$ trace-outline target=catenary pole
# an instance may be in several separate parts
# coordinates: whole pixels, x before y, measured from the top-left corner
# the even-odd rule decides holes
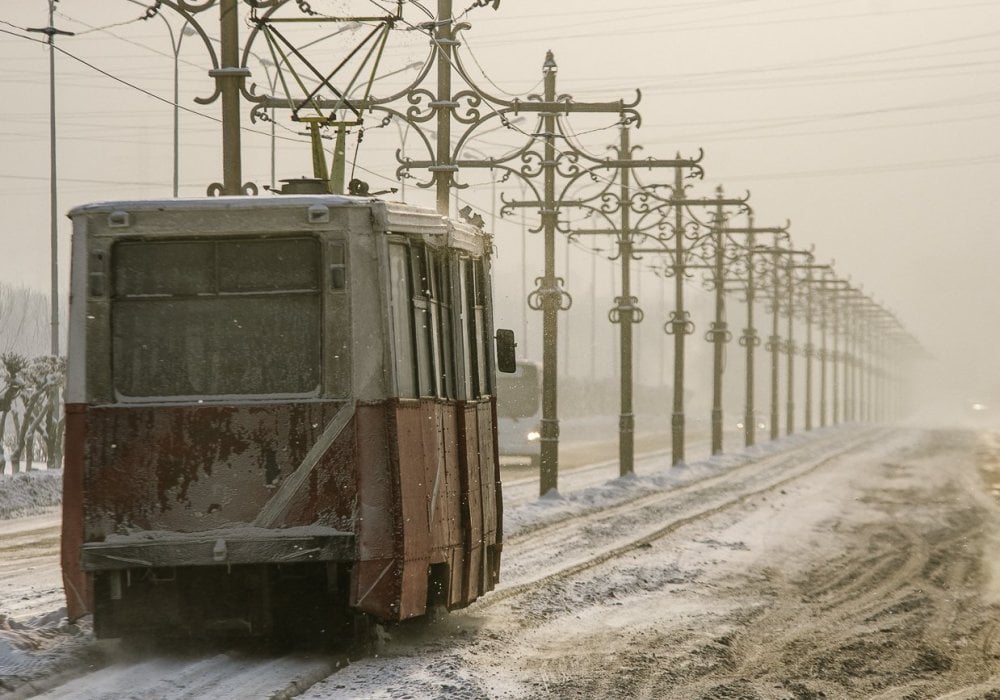
[[[58,252],[58,224],[59,220],[58,203],[56,101],[55,74],[55,35],[73,36],[72,32],[56,29],[54,25],[54,16],[56,0],[48,0],[48,26],[41,28],[28,28],[26,31],[45,34],[47,39],[49,58],[49,119],[50,153],[50,310],[50,354],[57,357],[60,353],[59,325]]]

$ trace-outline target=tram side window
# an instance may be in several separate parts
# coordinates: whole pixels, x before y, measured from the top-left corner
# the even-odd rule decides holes
[[[399,385],[400,396],[455,398],[455,366],[452,312],[451,263],[449,255],[419,243],[394,242],[390,246],[393,330],[396,346],[396,373],[401,379]]]
[[[461,271],[459,282],[461,298],[461,332],[463,343],[462,358],[465,370],[465,396],[470,399],[478,398],[489,394],[490,390],[487,366],[487,354],[489,340],[486,336],[487,332],[485,298],[484,271],[482,261],[465,258],[460,261]]]
[[[411,313],[412,303],[408,249],[407,244],[394,242],[389,244],[390,312],[390,320],[394,352],[393,352],[398,395],[403,398],[417,398],[416,361],[417,351],[415,345],[413,329],[413,319]]]
[[[475,399],[490,393],[487,358],[488,346],[485,299],[484,270],[482,261],[459,257],[415,242],[392,242],[390,246],[391,319],[398,393],[403,398],[430,397]],[[464,385],[456,385],[456,375],[463,377]]]
[[[486,323],[486,296],[483,261],[477,258],[471,265],[472,282],[471,287],[472,318],[474,323],[474,331],[475,340],[474,344],[476,365],[477,396],[490,395],[489,376],[487,370],[487,360],[486,356],[489,346],[488,331]]]
[[[416,345],[416,355],[419,385],[418,386],[419,395],[423,397],[440,396],[439,373],[436,366],[437,358],[435,351],[437,331],[437,326],[434,320],[434,302],[431,281],[431,272],[428,252],[424,245],[414,244],[410,246],[412,278],[413,314]]]
[[[438,352],[442,397],[456,398],[455,373],[455,356],[453,332],[451,271],[452,267],[451,257],[445,252],[435,254],[432,269],[436,304],[431,309],[437,312],[437,326],[440,330],[438,337]]]
[[[476,386],[473,376],[474,359],[473,350],[474,342],[472,318],[470,312],[469,291],[471,261],[467,258],[459,259],[460,268],[458,277],[459,287],[459,298],[458,302],[460,315],[461,353],[461,358],[463,369],[464,391],[463,396],[467,399],[475,398],[474,387]]]

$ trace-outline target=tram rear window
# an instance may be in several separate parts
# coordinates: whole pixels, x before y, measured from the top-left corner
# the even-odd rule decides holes
[[[230,239],[207,241],[142,241],[117,243],[113,251],[114,295],[112,301],[112,356],[114,383],[117,394],[124,397],[179,397],[236,395],[301,395],[317,392],[320,384],[321,260],[318,241],[308,238],[278,238],[270,239]]]

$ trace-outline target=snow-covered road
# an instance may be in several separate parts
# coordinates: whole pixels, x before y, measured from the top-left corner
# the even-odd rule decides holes
[[[46,514],[0,521],[0,608],[0,615],[21,620],[56,610],[63,606],[62,584],[57,553],[60,534],[60,514],[58,508],[52,508]]]
[[[55,686],[45,697],[75,698],[286,697],[326,698],[637,697],[717,698],[924,697],[987,698],[1000,693],[1000,568],[994,571],[990,554],[1000,552],[1000,510],[990,491],[1000,487],[1000,436],[957,431],[887,430],[840,428],[787,438],[749,451],[670,468],[667,453],[640,459],[634,476],[614,479],[615,466],[563,472],[558,496],[529,496],[531,484],[509,483],[505,507],[505,543],[501,588],[467,610],[394,628],[379,655],[351,662],[333,655],[261,655],[229,650],[152,656],[72,636],[71,641],[106,668],[64,683],[42,682],[34,687]],[[8,562],[27,540],[0,530],[0,566]],[[46,540],[45,519],[25,529]],[[0,675],[6,658],[0,646]]]
[[[970,433],[900,431],[862,434],[829,433],[796,448],[784,441],[784,454],[761,455],[754,463],[717,472],[716,478],[671,489],[679,498],[644,497],[618,525],[588,516],[575,543],[526,522],[506,549],[505,588],[462,614],[450,616],[420,634],[398,633],[382,658],[365,660],[312,687],[305,698],[408,697],[892,698],[921,697],[990,698],[1000,693],[1000,587],[988,562],[1000,551],[998,507],[987,495],[978,470],[990,448]],[[627,542],[602,562],[593,545],[609,538]],[[523,558],[548,556],[554,575]],[[573,509],[572,504],[556,503],[552,510]]]

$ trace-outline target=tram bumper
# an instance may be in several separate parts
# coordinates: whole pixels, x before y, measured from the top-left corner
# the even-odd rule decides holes
[[[281,529],[268,529],[251,527],[189,533],[147,531],[123,536],[110,536],[102,543],[84,543],[82,550],[82,569],[89,572],[120,569],[255,564],[287,564],[326,561],[348,561],[355,557],[355,538],[353,533],[339,531],[332,528],[307,526]]]

